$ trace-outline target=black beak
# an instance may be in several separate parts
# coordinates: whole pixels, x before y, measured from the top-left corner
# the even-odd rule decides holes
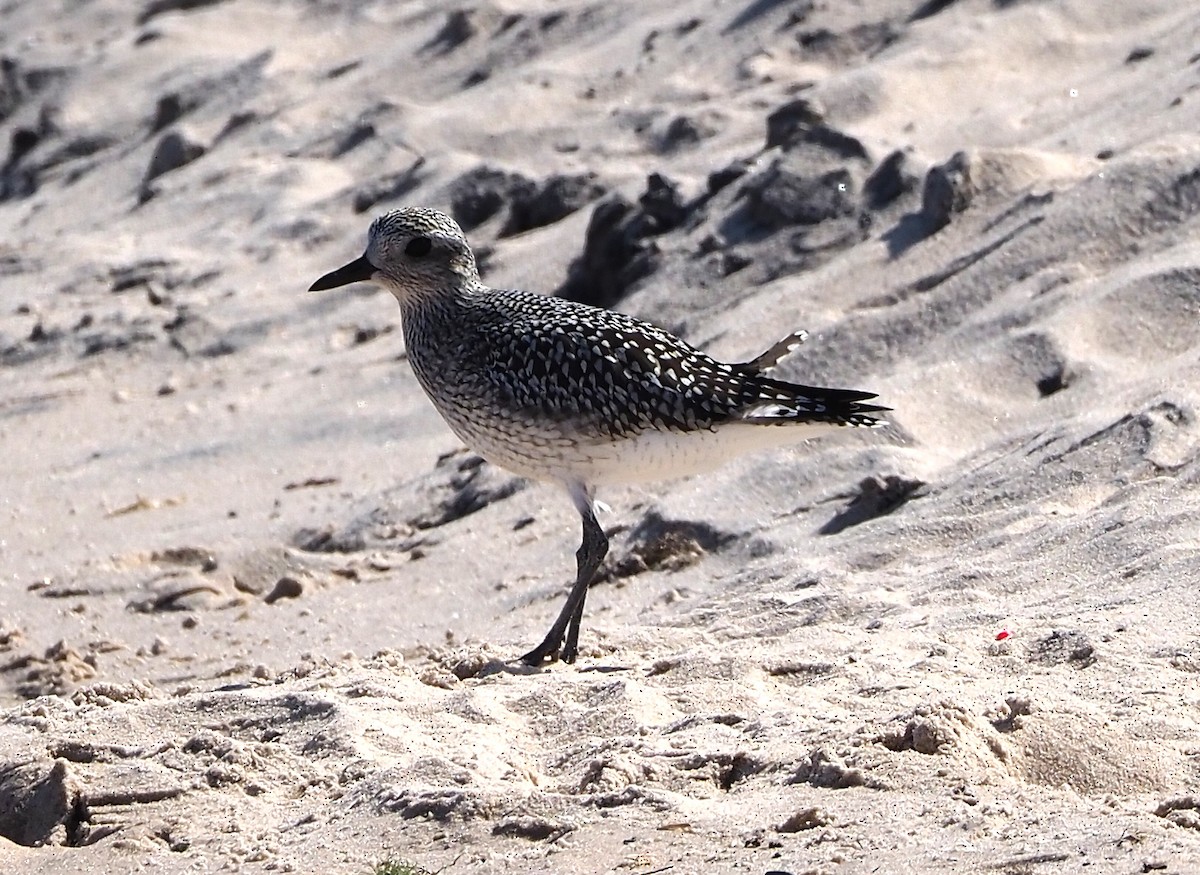
[[[348,264],[321,277],[309,287],[309,291],[321,291],[343,286],[356,282],[371,280],[376,272],[375,266],[363,255]]]

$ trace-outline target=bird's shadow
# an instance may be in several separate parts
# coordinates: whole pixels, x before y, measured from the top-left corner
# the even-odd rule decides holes
[[[577,672],[607,674],[634,670],[633,666],[617,665],[591,665],[585,666],[571,665],[557,661],[536,665],[529,665],[521,661],[521,657],[515,657],[510,660],[493,659],[484,664],[472,676],[476,678],[482,678],[505,674],[512,676],[524,676],[542,674],[547,669],[559,666],[567,668],[572,668]]]

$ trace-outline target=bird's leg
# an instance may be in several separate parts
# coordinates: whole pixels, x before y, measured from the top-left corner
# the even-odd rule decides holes
[[[578,643],[585,599],[581,599],[568,625],[561,656],[566,663],[571,664],[575,662],[578,652]],[[591,585],[589,582],[589,590]]]
[[[578,570],[575,588],[582,587],[569,624],[561,657],[568,664],[574,664],[578,653],[578,642],[586,595],[600,565],[607,554],[609,543],[605,533],[590,510],[583,520],[583,536],[581,545],[577,553]]]
[[[540,665],[547,660],[557,658],[560,650],[563,661],[573,663],[577,657],[579,629],[588,588],[608,550],[608,540],[595,516],[590,489],[580,484],[570,484],[568,488],[582,519],[582,542],[576,553],[577,563],[577,576],[560,613],[542,642],[535,648],[520,658],[528,665]]]

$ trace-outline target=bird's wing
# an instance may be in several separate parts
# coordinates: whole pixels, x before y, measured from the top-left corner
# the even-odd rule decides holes
[[[790,333],[757,357],[738,366],[741,369],[754,374],[765,374],[772,370],[782,359],[790,354],[808,339],[808,332],[802,329]]]
[[[507,404],[608,436],[633,435],[651,428],[687,431],[714,428],[734,420],[754,423],[819,422],[853,425],[875,424],[870,412],[884,409],[861,402],[876,396],[868,392],[802,386],[768,378],[744,364],[727,364],[716,360],[657,326],[617,312],[585,308],[557,299],[543,299],[536,305],[546,311],[533,317],[509,322],[487,341],[491,361],[486,369]],[[798,332],[778,343],[753,362],[779,358],[799,341]]]
[[[651,428],[690,430],[710,427],[735,417],[738,410],[753,400],[755,394],[746,375],[687,346],[660,329],[634,321],[615,320],[608,323],[528,325],[519,333],[509,333],[499,342],[492,340],[488,371],[497,389],[512,407],[535,409],[539,414],[612,435],[635,433]]]

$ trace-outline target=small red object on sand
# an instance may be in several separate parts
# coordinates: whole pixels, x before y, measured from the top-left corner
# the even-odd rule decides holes
[[[995,641],[1001,641],[1005,640],[1010,637],[1011,633],[1007,629],[1003,629],[997,633],[995,637]]]

